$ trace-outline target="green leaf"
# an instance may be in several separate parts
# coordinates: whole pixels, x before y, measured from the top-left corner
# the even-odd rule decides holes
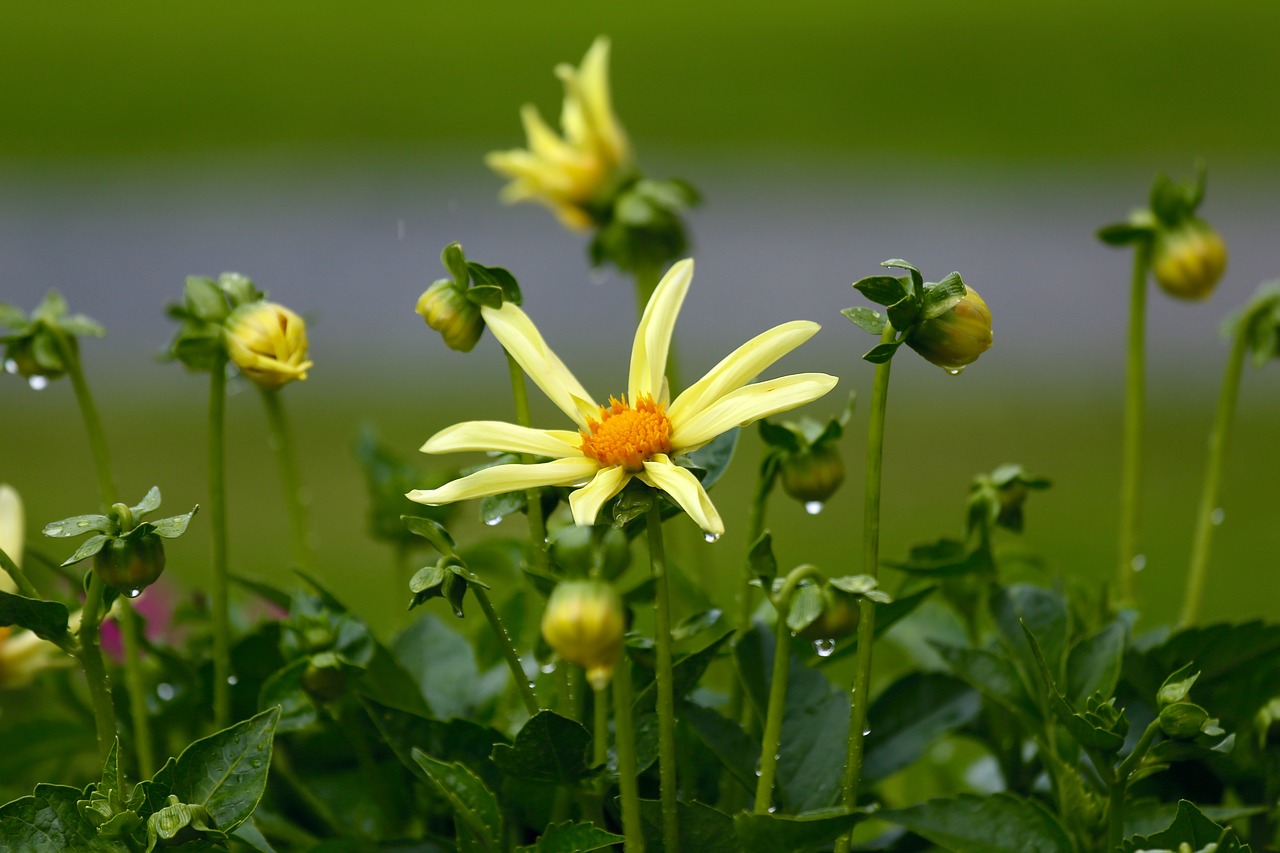
[[[418,685],[427,706],[436,718],[466,717],[473,713],[480,698],[478,692],[480,676],[473,647],[467,640],[432,614],[427,614],[410,625],[396,637],[392,644],[392,654]]]
[[[982,703],[977,692],[956,678],[940,673],[912,672],[886,688],[873,702],[868,717],[871,733],[866,737],[862,779],[868,782],[877,782],[910,765],[922,756],[938,737],[963,726],[977,718],[981,711]]]
[[[787,425],[774,423],[766,418],[757,422],[759,434],[766,445],[792,453],[799,452],[802,448],[802,437]]]
[[[777,574],[777,562],[772,549],[772,536],[770,531],[766,530],[761,535],[751,546],[748,555],[748,566],[752,575],[771,585]]]
[[[745,853],[802,853],[825,848],[868,816],[867,812],[832,808],[795,816],[787,816],[776,814],[753,814],[742,812],[734,816],[734,829]]]
[[[1026,722],[1033,724],[1039,717],[1035,706],[1030,699],[1014,665],[1008,660],[988,650],[959,647],[937,642],[930,642],[933,647],[958,677]]]
[[[687,726],[709,751],[725,768],[747,793],[754,793],[757,778],[755,769],[759,766],[760,746],[759,740],[748,736],[736,722],[726,718],[716,711],[691,702],[686,702],[679,705],[678,714],[681,724]]]
[[[936,586],[929,586],[886,604],[877,605],[874,637],[878,638],[924,603],[937,588]],[[818,658],[818,665],[825,665],[852,655],[856,652],[856,642],[839,645],[833,653],[824,658]]]
[[[874,347],[862,356],[863,360],[876,364],[885,363],[891,359],[902,341],[894,341],[892,342],[882,343]]]
[[[925,289],[923,298],[925,315],[935,317],[947,310],[967,294],[967,289],[959,273],[954,271],[932,286]]]
[[[861,306],[854,306],[840,311],[844,316],[860,328],[869,333],[878,336],[882,334],[887,320],[884,315],[872,309]]]
[[[692,803],[677,802],[677,810],[680,850],[690,853],[742,853],[736,839],[733,821],[729,816],[709,806],[696,801]],[[661,802],[653,800],[640,800],[642,826],[646,853],[666,853],[663,842]]]
[[[792,633],[800,633],[821,616],[824,608],[824,599],[821,586],[811,583],[803,583],[793,593],[787,615],[787,625]]]
[[[252,818],[235,830],[232,836],[256,853],[277,853],[260,831],[256,826]]]
[[[477,305],[494,309],[502,308],[504,293],[500,287],[487,285],[479,285],[471,288],[465,292],[466,298]]]
[[[163,538],[172,539],[180,537],[185,533],[192,518],[200,507],[196,505],[189,513],[163,519],[150,523],[155,534]]]
[[[150,815],[147,821],[148,844],[145,853],[151,853],[159,846],[194,846],[196,850],[215,843],[220,845],[226,841],[226,833],[214,827],[212,814],[203,806],[182,803],[176,796],[170,795],[166,806]]]
[[[411,533],[424,538],[442,555],[450,555],[455,553],[456,545],[452,537],[444,526],[431,519],[406,515],[402,515],[401,519],[405,526]]]
[[[460,853],[472,853],[476,851],[499,851],[503,849],[503,818],[497,799],[481,780],[463,764],[439,761],[414,748],[412,757],[450,806],[455,816],[455,832]]]
[[[903,280],[897,277],[882,275],[876,275],[863,278],[853,284],[853,287],[869,300],[879,305],[890,306],[898,303],[908,296],[909,290]]]
[[[108,540],[108,536],[101,534],[96,534],[83,542],[75,552],[60,565],[64,567],[74,564],[97,554],[106,544]]]
[[[162,499],[160,490],[157,486],[153,486],[148,491],[142,500],[136,505],[130,508],[135,518],[139,518],[159,508]]]
[[[170,795],[177,796],[180,802],[207,808],[218,828],[225,832],[232,832],[251,816],[263,794],[271,759],[274,731],[280,715],[280,708],[271,708],[235,725],[192,743],[175,761],[171,761],[152,778],[148,801],[161,802]]]
[[[543,710],[530,719],[517,734],[513,745],[498,744],[493,747],[492,760],[505,773],[511,777],[560,785],[574,784],[594,773],[587,765],[586,755],[592,739],[591,734],[581,724],[548,710]]]
[[[907,809],[880,812],[879,818],[903,826],[933,843],[955,853],[1007,853],[1014,850],[1023,853],[1074,853],[1074,848],[1066,832],[1053,816],[1037,803],[1006,794],[998,794],[988,797],[965,795],[930,800]]]
[[[709,489],[723,476],[732,461],[737,445],[740,432],[740,428],[734,428],[719,435],[709,443],[684,457],[696,468],[706,473],[699,479],[704,490]]]
[[[1106,226],[1095,232],[1098,239],[1111,246],[1120,247],[1152,239],[1156,231],[1151,225],[1142,225],[1125,222]]]
[[[489,526],[496,525],[509,516],[525,511],[527,504],[527,493],[523,491],[515,491],[485,497],[481,500],[480,509],[480,520]]]
[[[888,306],[886,313],[889,321],[896,330],[904,330],[918,322],[921,317],[921,303],[919,298],[914,295],[909,295],[892,305]]]
[[[560,824],[550,824],[539,837],[536,845],[518,848],[521,853],[587,853],[623,843],[624,837],[604,830],[591,823],[566,821]]]
[[[673,695],[677,701],[696,688],[704,673],[718,655],[722,647],[735,636],[735,632],[729,631],[714,640],[702,649],[677,659],[673,666]],[[652,709],[656,700],[656,681],[652,681],[643,689],[638,691],[634,703],[636,710],[641,713]]]
[[[466,259],[461,246],[458,242],[454,241],[445,246],[441,254],[441,261],[444,268],[459,286],[465,288],[470,282],[470,273]]]
[[[905,260],[899,259],[890,259],[881,263],[881,267],[904,269],[910,273],[911,279],[915,289],[918,291],[923,287],[923,276],[917,268]]]
[[[187,310],[197,319],[210,323],[218,323],[225,319],[229,313],[225,294],[211,278],[196,276],[188,276],[184,288],[184,299]]]
[[[1114,693],[1121,670],[1127,632],[1120,620],[1115,620],[1097,632],[1077,642],[1070,651],[1067,664],[1067,699],[1077,706],[1096,693],[1107,698]]]
[[[66,606],[58,602],[27,598],[18,594],[0,591],[0,626],[18,626],[29,630],[42,639],[61,644],[67,639],[69,613]]]
[[[467,267],[476,286],[497,286],[502,293],[503,300],[518,306],[522,304],[522,295],[516,279],[507,269],[500,267],[489,267],[473,262],[467,261]]]
[[[279,708],[281,713],[275,730],[282,734],[304,730],[316,724],[320,718],[318,709],[303,687],[302,678],[310,662],[310,658],[304,657],[294,661],[268,678],[262,685],[258,704],[260,708]]]
[[[1189,662],[1167,677],[1157,692],[1156,699],[1158,707],[1162,709],[1170,705],[1183,702],[1189,694],[1191,688],[1201,675],[1200,671],[1191,672],[1194,664]]]
[[[506,736],[492,728],[463,719],[437,720],[416,712],[390,706],[363,695],[360,700],[385,741],[405,766],[419,776],[424,772],[411,756],[414,749],[447,762],[459,762],[465,765],[491,789],[500,788],[504,777],[490,757],[496,745],[508,743]]]
[[[991,611],[1003,640],[1021,663],[1026,674],[1030,675],[1038,669],[1022,625],[1032,632],[1040,646],[1055,684],[1063,682],[1066,663],[1069,620],[1066,603],[1059,593],[1028,584],[1017,584],[997,590],[990,598]]]
[[[1173,821],[1165,830],[1146,837],[1136,836],[1125,839],[1120,849],[1125,853],[1143,850],[1179,850],[1183,844],[1190,845],[1190,850],[1201,850],[1211,845],[1219,845],[1218,850],[1227,850],[1221,844],[1229,834],[1234,842],[1234,832],[1218,825],[1208,818],[1192,803],[1181,799]]]
[[[108,516],[99,514],[91,514],[67,518],[47,524],[42,531],[46,537],[61,538],[79,536],[89,532],[110,533],[115,530],[115,525]]]
[[[76,803],[84,797],[80,789],[61,785],[37,784],[33,795],[16,799],[0,807],[0,849],[33,853],[128,853],[129,849],[122,843],[98,838],[94,827],[80,816]]]

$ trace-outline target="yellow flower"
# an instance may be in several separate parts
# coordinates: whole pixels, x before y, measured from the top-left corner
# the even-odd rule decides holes
[[[52,643],[44,640],[27,630],[16,630],[11,627],[0,627],[0,689],[14,689],[28,686],[37,674],[46,669],[70,664],[72,659]]]
[[[577,430],[541,430],[492,421],[467,422],[448,427],[427,441],[422,452],[492,451],[525,453],[552,459],[544,463],[500,465],[484,469],[435,489],[409,492],[409,499],[426,504],[441,504],[543,486],[580,486],[569,497],[575,523],[590,526],[602,505],[635,478],[666,493],[711,537],[724,533],[721,518],[694,474],[671,460],[699,448],[726,431],[815,400],[835,386],[837,378],[821,373],[797,374],[748,385],[763,370],[810,338],[820,328],[815,322],[795,321],[772,328],[742,345],[671,402],[664,374],[675,321],[692,279],[693,260],[675,263],[655,289],[639,324],[633,344],[627,394],[606,407],[597,404],[544,341],[527,315],[514,305],[482,309],[487,326],[546,396],[576,424]]]
[[[561,118],[563,139],[550,128],[533,105],[526,105],[520,110],[529,148],[492,152],[485,158],[489,168],[514,180],[503,189],[503,199],[509,203],[533,200],[548,206],[568,229],[587,230],[593,221],[584,207],[599,197],[604,189],[622,172],[631,169],[632,156],[627,138],[612,109],[608,75],[609,40],[601,36],[592,44],[578,69],[563,63],[555,69],[566,89]]]
[[[0,547],[13,561],[17,565],[21,568],[24,545],[24,514],[22,502],[17,491],[7,484],[0,484]],[[13,593],[18,591],[16,584],[7,572],[0,570],[0,590]]]
[[[297,314],[285,307],[271,302],[259,301],[239,307],[226,322],[228,356],[246,376],[261,387],[275,389],[295,380],[305,380],[313,361],[307,360],[308,346],[305,323]]]

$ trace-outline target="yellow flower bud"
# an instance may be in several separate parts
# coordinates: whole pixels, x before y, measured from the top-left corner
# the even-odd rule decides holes
[[[608,684],[622,648],[625,631],[625,619],[621,597],[611,585],[597,580],[562,581],[552,592],[542,619],[541,628],[543,638],[563,659],[585,668],[588,680],[594,689],[602,691]]]
[[[261,301],[242,306],[232,313],[226,324],[228,354],[233,363],[250,379],[262,388],[277,389],[294,380],[304,380],[313,362],[307,359],[308,347],[305,323],[295,312],[275,303]]]
[[[1171,230],[1159,232],[1155,241],[1152,268],[1157,282],[1166,293],[1181,299],[1200,300],[1208,298],[1225,271],[1227,256],[1225,244],[1216,231],[1201,219],[1191,219]]]
[[[986,303],[972,287],[968,287],[964,296],[937,316],[927,318],[914,327],[906,339],[906,344],[927,360],[953,373],[958,373],[975,360],[993,344],[991,315]]]
[[[460,287],[451,279],[441,279],[430,286],[419,299],[415,308],[429,327],[441,334],[446,344],[455,351],[468,352],[476,345],[484,330],[485,326],[479,307],[468,299]]]

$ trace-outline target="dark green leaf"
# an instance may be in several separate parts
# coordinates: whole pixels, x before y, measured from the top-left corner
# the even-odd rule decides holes
[[[319,719],[319,711],[303,688],[302,677],[310,663],[310,658],[304,657],[294,661],[268,678],[263,684],[260,692],[259,707],[267,709],[279,707],[280,715],[276,729],[281,734],[300,731],[316,724]]]
[[[587,765],[586,753],[591,743],[591,734],[581,724],[545,709],[532,717],[520,730],[513,745],[498,744],[493,747],[492,760],[506,775],[531,781],[558,784],[574,784],[591,775],[592,771]]]
[[[0,591],[0,626],[18,626],[29,630],[40,638],[56,643],[62,643],[67,639],[69,612],[65,605],[58,602],[27,598],[18,594]]]
[[[1039,644],[1055,684],[1064,682],[1069,624],[1066,602],[1059,593],[1028,584],[1017,584],[997,590],[990,598],[992,614],[1004,641],[1022,664],[1025,672],[1029,675],[1035,672],[1037,667],[1022,625],[1026,625]]]
[[[890,259],[881,263],[881,266],[889,268],[906,269],[910,274],[912,282],[916,291],[919,291],[923,286],[923,276],[917,268],[905,260],[899,259]]]
[[[878,638],[900,621],[913,612],[938,588],[934,586],[929,586],[886,604],[877,605],[874,636]],[[831,655],[817,660],[820,666],[852,655],[856,650],[856,643],[840,644]]]
[[[772,549],[772,536],[770,531],[766,530],[761,535],[751,546],[748,555],[748,565],[752,575],[763,580],[767,585],[771,585],[777,574],[777,562]]]
[[[468,641],[432,614],[427,614],[410,625],[396,637],[392,644],[393,655],[420,687],[421,693],[433,715],[440,719],[468,716],[475,709],[479,676],[474,650]]]
[[[680,849],[689,853],[742,853],[735,836],[733,820],[727,815],[700,802],[688,803],[678,802],[677,809]],[[641,800],[641,818],[646,853],[666,853],[662,838],[662,823],[661,802],[653,800]]]
[[[801,450],[802,437],[798,435],[795,431],[784,424],[777,424],[767,419],[763,419],[758,422],[758,430],[763,441],[769,446],[793,453]]]
[[[266,601],[286,611],[290,608],[292,601],[291,596],[279,588],[258,580],[235,574],[230,574],[231,581],[254,593]]]
[[[515,491],[485,497],[481,500],[480,509],[480,520],[490,526],[496,525],[509,516],[525,511],[527,503],[526,491]]]
[[[599,828],[588,822],[575,823],[568,821],[560,824],[553,824],[547,827],[534,846],[521,849],[532,853],[584,853],[622,844],[624,837]]]
[[[866,738],[863,777],[868,782],[877,782],[910,765],[920,758],[938,737],[963,726],[977,718],[982,706],[978,693],[955,678],[939,673],[913,672],[886,688],[872,703],[868,719],[871,732]]]
[[[177,538],[184,534],[192,518],[199,509],[198,505],[188,513],[159,520],[151,523],[154,534],[169,539]]]
[[[503,818],[497,799],[481,780],[463,764],[441,762],[414,748],[412,757],[450,806],[455,816],[455,831],[460,853],[476,851],[499,851],[503,849]]]
[[[74,553],[61,564],[63,566],[69,566],[95,555],[105,546],[108,540],[108,536],[101,534],[97,534],[84,541]]]
[[[473,262],[468,262],[467,266],[476,285],[485,286],[496,286],[501,290],[504,300],[518,306],[522,303],[522,295],[518,284],[515,278],[507,269],[500,267],[489,267]]]
[[[466,288],[470,280],[470,273],[466,259],[461,246],[455,241],[446,245],[442,251],[441,256],[442,265],[460,287]]]
[[[863,278],[853,284],[853,287],[874,303],[885,306],[889,306],[898,303],[908,295],[908,289],[901,278],[884,275],[877,275]]]
[[[1124,223],[1118,223],[1098,229],[1097,238],[1108,245],[1120,247],[1151,239],[1154,235],[1153,227]]]
[[[1192,850],[1201,850],[1222,841],[1226,830],[1209,819],[1192,803],[1182,799],[1178,804],[1177,812],[1172,823],[1164,830],[1149,836],[1136,836],[1126,839],[1121,846],[1122,853],[1131,853],[1142,850],[1179,850],[1184,843]]]
[[[1013,850],[1022,853],[1074,853],[1074,848],[1062,825],[1039,804],[1007,794],[997,794],[986,798],[968,795],[930,800],[907,809],[882,812],[877,817],[903,826],[933,843],[955,853],[1008,853]]]
[[[909,295],[888,307],[886,311],[889,323],[897,330],[904,330],[921,320],[921,306],[920,299],[914,295]]]
[[[1156,694],[1157,707],[1163,708],[1169,705],[1182,702],[1187,698],[1192,687],[1201,675],[1199,670],[1192,672],[1194,664],[1189,662],[1167,677]]]
[[[885,316],[879,312],[862,306],[854,306],[840,311],[844,316],[860,328],[869,333],[878,336],[882,334],[886,323]]]
[[[1038,719],[1036,708],[1028,696],[1016,669],[1009,661],[993,652],[982,649],[967,648],[932,642],[931,644],[958,677],[1026,722],[1032,722]]]
[[[1082,705],[1087,698],[1097,693],[1107,698],[1114,693],[1121,669],[1127,632],[1121,622],[1116,620],[1092,635],[1077,642],[1070,651],[1067,666],[1067,688],[1066,697],[1076,706]]]
[[[720,623],[724,614],[720,609],[711,609],[695,613],[681,620],[671,631],[672,642],[681,643],[690,640]]]
[[[76,803],[84,797],[80,789],[59,785],[37,784],[33,795],[16,799],[0,807],[0,848],[25,853],[125,853],[129,850],[123,843],[99,839],[93,826],[83,819],[79,813]]]
[[[866,812],[841,809],[828,809],[796,816],[740,813],[734,816],[734,829],[745,853],[809,853],[814,850],[824,849],[868,816]]]
[[[884,561],[885,565],[904,572],[935,577],[944,577],[985,571],[991,568],[989,553],[980,548],[971,550],[965,543],[955,540],[944,538],[935,542],[911,547],[906,561]]]
[[[677,701],[681,699],[696,687],[706,670],[718,655],[722,647],[736,635],[731,631],[722,635],[700,650],[684,656],[674,662],[673,671],[673,694]],[[642,712],[652,709],[656,700],[656,682],[651,681],[647,687],[637,693],[635,704],[637,711]]]
[[[475,304],[493,309],[501,308],[503,302],[504,294],[500,287],[488,285],[481,285],[470,288],[465,293],[466,298]]]
[[[501,787],[503,776],[490,757],[495,745],[507,743],[507,738],[497,730],[463,719],[443,721],[430,718],[422,714],[389,706],[369,698],[362,698],[362,703],[384,739],[404,764],[416,774],[422,774],[421,769],[411,757],[414,748],[448,762],[460,762],[465,765],[492,789]]]
[[[159,508],[162,499],[160,490],[157,486],[153,486],[138,504],[130,508],[136,520]]]
[[[442,555],[449,555],[454,553],[456,547],[453,538],[443,526],[432,519],[402,515],[401,520],[409,531],[428,540],[433,547]]]
[[[746,793],[753,793],[756,785],[756,769],[759,765],[760,747],[759,740],[748,736],[736,722],[726,718],[716,711],[691,702],[681,704],[678,715],[682,725],[686,725],[741,785]]]
[[[82,535],[89,532],[110,533],[115,529],[115,525],[108,516],[99,514],[91,514],[67,518],[47,524],[42,531],[46,537],[62,538]]]
[[[719,435],[709,443],[684,457],[697,468],[705,472],[700,481],[704,489],[709,489],[723,476],[730,464],[737,446],[740,429],[734,428]]]
[[[256,853],[277,853],[256,826],[252,818],[235,830],[231,835]]]
[[[903,341],[894,341],[880,344],[870,350],[862,356],[863,360],[876,364],[884,363],[890,360]]]

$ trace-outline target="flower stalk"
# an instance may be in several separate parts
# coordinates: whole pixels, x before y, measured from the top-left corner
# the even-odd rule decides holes
[[[530,543],[536,569],[546,572],[548,565],[548,546],[541,497],[541,489],[533,488],[526,491],[526,512],[528,520]],[[524,372],[519,363],[507,352],[507,359],[518,424],[523,427],[532,427],[532,418]],[[521,454],[522,463],[529,464],[532,460],[531,454]]]
[[[638,767],[636,755],[630,659],[624,650],[612,679],[615,735],[621,805],[623,832],[625,837],[624,850],[628,853],[643,853],[644,843],[641,826],[638,787]]]
[[[259,386],[268,424],[270,445],[275,455],[289,520],[293,557],[298,567],[310,573],[315,570],[315,552],[311,542],[307,508],[300,476],[296,447],[278,388]]]
[[[528,713],[533,716],[539,712],[539,703],[523,667],[511,637],[495,608],[485,589],[479,584],[470,584],[469,588],[487,619],[497,640],[505,661],[512,675]]]
[[[208,470],[211,537],[210,541],[212,570],[211,601],[212,612],[214,677],[213,686],[215,726],[222,729],[230,724],[231,711],[230,680],[232,676],[230,658],[229,582],[227,554],[228,541],[226,512],[225,441],[226,355],[219,353],[210,369],[210,383],[208,437]]]
[[[671,608],[664,545],[661,526],[661,508],[655,494],[647,518],[648,545],[652,573],[655,580],[655,629],[657,700],[657,711],[659,723],[659,755],[660,789],[664,849],[672,851],[679,850],[678,822],[673,668],[671,642]]]
[[[1140,544],[1141,481],[1143,468],[1143,436],[1145,428],[1145,328],[1147,279],[1151,249],[1149,241],[1139,241],[1135,246],[1130,299],[1130,312],[1126,361],[1126,393],[1121,495],[1121,518],[1116,590],[1122,601],[1131,602],[1136,594],[1136,573],[1141,567],[1139,554]]]

